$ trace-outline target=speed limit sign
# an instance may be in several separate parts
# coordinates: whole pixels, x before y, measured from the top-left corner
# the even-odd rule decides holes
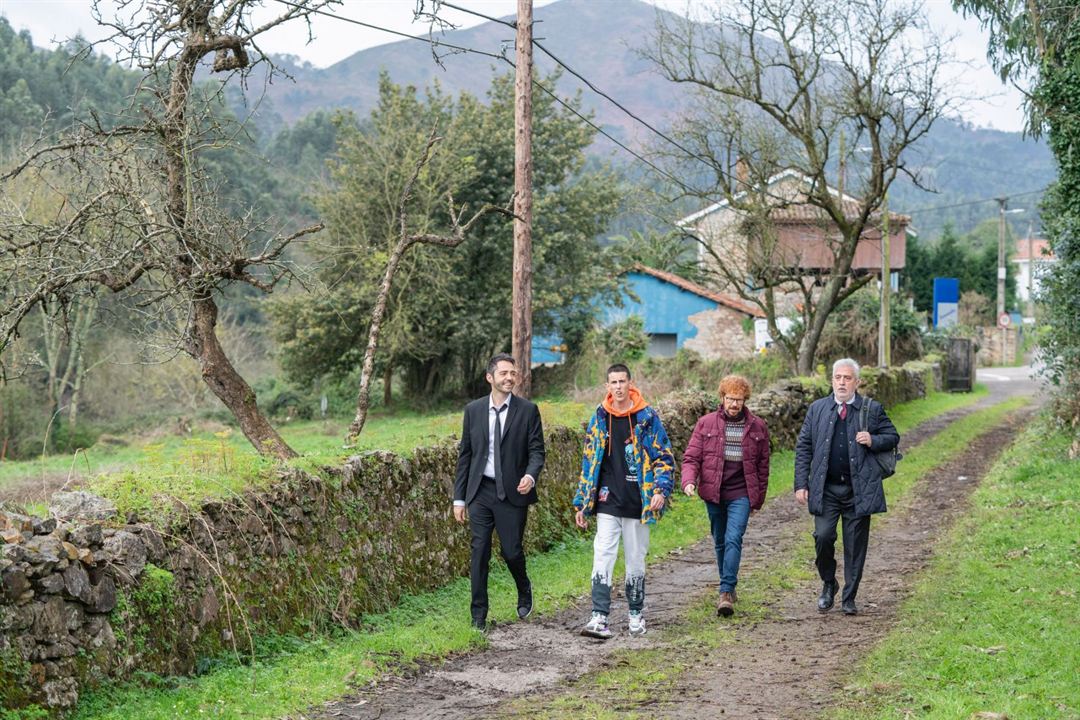
[[[1007,313],[1004,312],[999,315],[997,322],[999,327],[1006,328],[1010,326],[1011,320],[1011,316]]]

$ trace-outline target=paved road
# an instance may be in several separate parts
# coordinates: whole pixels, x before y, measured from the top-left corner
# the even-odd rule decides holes
[[[1019,395],[1033,395],[1036,403],[1041,405],[1047,400],[1048,394],[1046,381],[1038,375],[1042,366],[1025,365],[1017,367],[1004,367],[978,368],[976,376],[978,382],[986,385],[996,402],[1004,398]]]

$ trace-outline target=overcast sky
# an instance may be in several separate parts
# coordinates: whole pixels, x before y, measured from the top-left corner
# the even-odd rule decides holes
[[[967,102],[963,118],[978,126],[1013,131],[1021,130],[1023,123],[1020,92],[1002,85],[986,59],[986,37],[974,20],[965,20],[953,11],[948,0],[926,0],[926,7],[933,26],[943,34],[955,34],[954,50],[956,58],[967,65],[953,69],[953,79],[961,95],[978,99]],[[318,67],[328,66],[362,49],[397,40],[394,36],[318,16],[313,23],[317,42],[306,44],[306,32],[296,24],[282,28],[265,37],[261,44],[266,51],[294,54]],[[51,46],[52,42],[69,38],[79,33],[93,40],[101,34],[90,16],[90,0],[0,0],[0,11],[17,30],[28,29],[38,46]],[[345,0],[340,14],[377,25],[415,34],[423,32],[426,26],[411,23],[415,0]],[[513,15],[516,5],[515,0],[455,0],[455,4],[497,17]],[[444,9],[447,18],[463,27],[480,24],[483,20]],[[672,11],[681,12],[687,7],[688,0],[646,0]],[[590,0],[616,6],[623,0]],[[537,8],[555,0],[533,0]],[[691,6],[702,5],[707,0],[689,0]]]

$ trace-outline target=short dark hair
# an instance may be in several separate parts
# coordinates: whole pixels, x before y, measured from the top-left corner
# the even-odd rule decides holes
[[[508,362],[512,364],[516,364],[513,356],[507,353],[498,353],[491,357],[486,368],[486,374],[494,375],[497,368],[498,363],[503,362]]]
[[[621,372],[626,373],[628,379],[632,378],[629,368],[624,363],[616,363],[609,366],[606,372],[605,379],[607,379],[613,372]]]

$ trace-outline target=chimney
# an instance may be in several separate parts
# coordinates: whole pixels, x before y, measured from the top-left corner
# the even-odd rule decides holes
[[[742,190],[747,188],[750,174],[750,169],[748,163],[741,157],[736,160],[735,168],[736,184],[737,185],[736,190]]]

